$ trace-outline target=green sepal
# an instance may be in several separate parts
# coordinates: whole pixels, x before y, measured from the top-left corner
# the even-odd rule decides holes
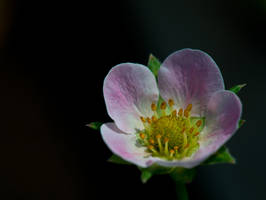
[[[160,62],[154,55],[150,54],[148,62],[148,68],[151,70],[155,77],[159,76],[158,75],[158,71],[160,67],[161,63]]]
[[[153,175],[152,172],[148,171],[149,170],[145,170],[141,172],[141,179],[142,183],[146,183]]]
[[[176,182],[185,183],[191,183],[194,178],[196,174],[196,170],[195,168],[189,169],[178,167],[176,167],[170,174],[171,178]]]
[[[161,175],[168,174],[176,181],[184,183],[188,183],[192,181],[195,175],[196,170],[194,168],[192,169],[188,169],[177,167],[165,167],[154,164],[154,165],[151,166],[147,168],[139,168],[141,172],[141,180],[144,184],[145,183],[154,175]]]
[[[92,122],[86,125],[86,126],[91,128],[95,130],[100,130],[100,128],[103,123],[101,122]]]
[[[131,165],[132,165],[130,162],[126,161],[120,157],[114,154],[108,159],[108,162],[111,162],[116,164]]]
[[[237,85],[229,89],[231,91],[235,93],[236,94],[244,87],[248,84],[239,84],[241,85]]]
[[[236,163],[235,159],[230,153],[227,147],[223,146],[216,152],[216,153],[208,158],[202,165],[206,165],[219,164],[225,163],[234,164]]]
[[[243,126],[244,123],[245,125],[246,120],[241,119],[240,121],[239,119],[238,128],[239,128]]]

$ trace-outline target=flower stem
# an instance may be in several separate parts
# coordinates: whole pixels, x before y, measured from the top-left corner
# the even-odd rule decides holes
[[[176,189],[178,200],[189,200],[188,193],[186,188],[186,184],[182,182],[176,182]]]

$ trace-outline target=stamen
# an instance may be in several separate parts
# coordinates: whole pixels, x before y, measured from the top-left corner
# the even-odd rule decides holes
[[[146,119],[149,124],[151,124],[152,121],[151,120],[148,116]]]
[[[156,142],[152,139],[149,140],[150,144],[154,144]]]
[[[151,106],[152,111],[156,111],[157,108],[155,103],[152,103]]]
[[[168,104],[171,108],[174,104],[174,103],[173,99],[169,99],[168,102]]]
[[[157,119],[155,116],[152,116],[152,122],[155,122]]]
[[[186,108],[186,109],[189,113],[192,109],[192,104],[188,104]]]
[[[149,145],[148,148],[149,150],[156,154],[157,154],[157,151],[155,150],[153,145]]]
[[[202,120],[198,120],[196,123],[197,127],[200,127],[202,124]]]
[[[145,123],[146,122],[145,118],[141,116],[140,118],[143,123]]]
[[[184,115],[187,119],[189,116],[189,111],[186,109],[184,112]]]
[[[177,150],[180,148],[178,146],[174,146],[174,150],[178,151]]]
[[[145,134],[144,133],[140,133],[140,137],[141,139],[145,139]]]
[[[173,155],[175,151],[172,149],[168,152],[170,152],[170,157],[173,157]]]
[[[176,116],[177,112],[175,109],[173,112],[172,110],[172,116]]]
[[[188,131],[192,134],[194,130],[194,127],[193,127]]]
[[[162,152],[162,148],[161,139],[161,135],[159,134],[157,135],[156,136],[156,137],[158,144],[160,152]]]
[[[198,132],[193,135],[196,136],[197,136],[201,133],[199,132]]]
[[[160,108],[162,109],[160,110],[165,110],[166,108],[166,102],[163,101],[161,104]]]
[[[164,151],[167,156],[168,153],[168,145],[169,139],[168,138],[164,138],[165,146],[165,147]]]
[[[182,117],[183,113],[183,109],[181,108],[180,108],[178,113],[179,117]]]

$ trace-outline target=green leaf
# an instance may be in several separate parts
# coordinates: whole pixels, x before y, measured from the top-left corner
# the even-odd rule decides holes
[[[196,174],[196,170],[195,168],[189,169],[182,168],[180,167],[176,167],[170,174],[171,178],[176,182],[184,183],[188,183],[192,182],[192,181]]]
[[[241,85],[237,85],[231,88],[230,87],[230,91],[234,92],[236,94],[244,87],[248,84],[239,84]]]
[[[222,146],[216,153],[208,158],[203,164],[204,165],[217,164],[226,163],[235,164],[236,162],[234,158],[230,153],[228,149],[224,146]]]
[[[151,171],[145,170],[143,171],[142,171],[141,175],[141,179],[142,183],[146,183],[152,176],[153,175]]]
[[[131,165],[132,164],[126,161],[120,157],[114,154],[107,160],[110,162],[117,164]]]
[[[87,126],[95,130],[100,130],[100,128],[103,123],[101,122],[92,122],[86,125]]]
[[[156,77],[157,77],[159,68],[160,68],[161,63],[160,62],[156,57],[151,54],[150,54],[148,62],[148,67],[152,72],[155,76]]]
[[[243,124],[247,121],[242,119],[240,121],[239,119],[238,128],[239,128],[243,126]]]

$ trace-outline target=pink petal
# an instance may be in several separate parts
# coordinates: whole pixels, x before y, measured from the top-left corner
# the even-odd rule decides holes
[[[151,109],[151,105],[153,102],[157,102],[159,94],[155,78],[154,76],[148,68],[139,64],[125,63],[116,66],[112,68],[106,77],[104,81],[103,91],[108,113],[110,117],[114,120],[119,129],[127,133],[135,133],[137,129],[143,129],[143,124],[142,124],[139,116],[150,117],[154,114]]]
[[[196,153],[194,158],[196,162],[201,162],[207,158],[214,153],[231,138],[238,128],[238,123],[240,119],[242,110],[242,106],[241,102],[237,96],[233,92],[227,91],[217,91],[211,98],[209,102],[207,107],[206,120],[206,124],[202,134],[203,134],[200,143],[200,150]]]
[[[154,162],[149,162],[150,157],[148,153],[144,151],[147,149],[144,147],[138,146],[138,145],[136,141],[136,136],[133,134],[127,134],[118,129],[115,123],[106,123],[101,126],[101,134],[105,143],[110,149],[113,153],[119,156],[125,160],[134,164],[141,167],[146,167],[152,164]]]
[[[207,54],[199,50],[183,49],[172,54],[163,62],[158,74],[158,85],[162,98],[166,101],[171,98],[175,101],[178,107],[185,108],[188,104],[192,103],[193,107],[192,109],[192,113],[197,114],[202,114],[210,97],[211,97],[214,92],[224,89],[223,79],[220,72],[218,67],[212,58]]]

